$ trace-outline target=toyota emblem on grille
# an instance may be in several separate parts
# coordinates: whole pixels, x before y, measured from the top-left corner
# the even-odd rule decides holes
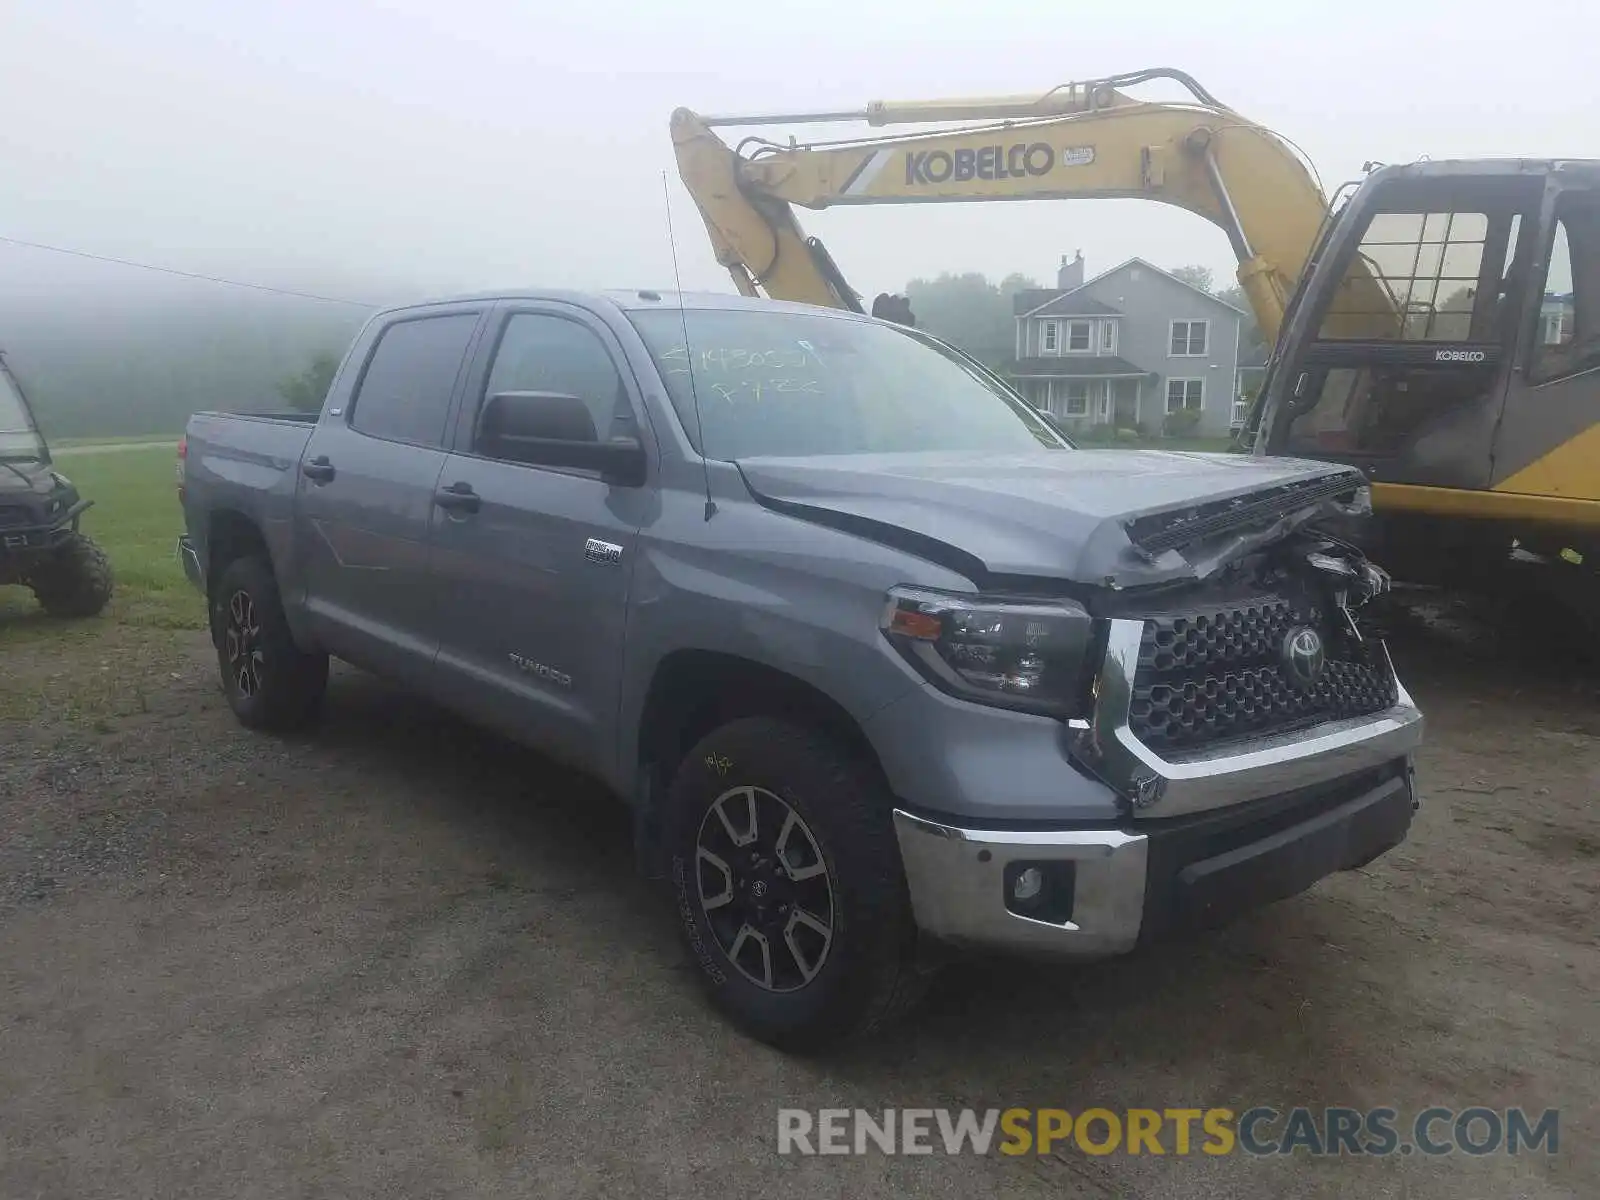
[[[1290,683],[1302,689],[1310,689],[1324,673],[1325,656],[1322,638],[1314,629],[1302,626],[1289,630],[1282,645],[1282,657],[1284,669]]]

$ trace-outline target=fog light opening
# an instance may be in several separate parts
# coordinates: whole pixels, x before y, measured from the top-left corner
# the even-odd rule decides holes
[[[1023,917],[1058,924],[1071,922],[1075,896],[1076,864],[1070,861],[1040,862],[1024,862],[1007,863],[1003,878],[1003,902],[1008,911]]]

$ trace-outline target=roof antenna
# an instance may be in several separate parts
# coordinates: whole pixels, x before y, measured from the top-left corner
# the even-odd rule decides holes
[[[705,495],[704,519],[708,522],[717,511],[712,495],[703,423],[701,416],[695,377],[694,360],[690,342],[677,250],[671,212],[670,191],[667,172],[663,170],[662,175],[667,227],[680,313],[685,354],[702,464]]]

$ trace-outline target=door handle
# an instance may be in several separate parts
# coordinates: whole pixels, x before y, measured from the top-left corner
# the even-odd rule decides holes
[[[336,470],[327,457],[324,455],[302,463],[301,468],[302,474],[316,483],[321,484],[332,480],[336,474]]]
[[[481,499],[467,482],[461,481],[435,491],[434,503],[445,510],[473,513],[479,511]]]

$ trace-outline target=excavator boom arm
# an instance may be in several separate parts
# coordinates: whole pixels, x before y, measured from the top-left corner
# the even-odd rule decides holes
[[[1225,108],[1185,75],[1158,71],[1057,88],[1044,96],[875,104],[857,112],[704,117],[682,108],[673,115],[672,130],[680,175],[702,214],[717,255],[743,293],[855,309],[860,302],[817,242],[804,236],[793,207],[1066,198],[1144,198],[1186,208],[1225,230],[1239,263],[1239,281],[1269,342],[1276,338],[1295,279],[1318,235],[1327,207],[1321,190],[1296,154],[1276,135]],[[984,122],[950,130],[810,145],[785,145],[749,136],[732,149],[713,131],[716,126],[854,119],[878,126],[936,121]],[[1194,103],[1145,103],[1128,96],[1119,86],[1162,76],[1179,79],[1197,96]]]

